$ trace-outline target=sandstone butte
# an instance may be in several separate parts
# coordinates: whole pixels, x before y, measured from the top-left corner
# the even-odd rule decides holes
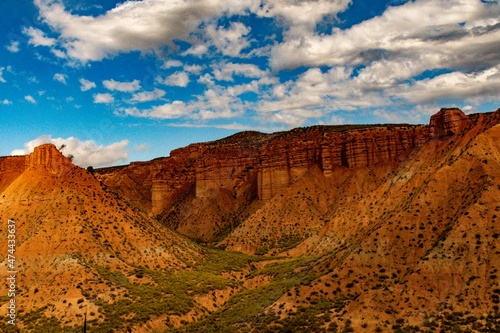
[[[194,300],[189,311],[147,317],[142,325],[123,315],[138,332],[161,332],[174,326],[185,332],[215,332],[222,321],[226,326],[221,332],[246,331],[228,315],[234,311],[252,332],[263,332],[270,324],[276,332],[285,332],[288,324],[312,332],[326,332],[328,328],[371,332],[433,330],[500,328],[499,296],[500,234],[498,219],[500,212],[500,111],[466,116],[460,109],[442,109],[431,117],[429,125],[386,125],[316,126],[277,133],[242,132],[218,141],[194,144],[172,151],[168,157],[116,167],[98,169],[94,175],[73,165],[52,145],[41,146],[28,156],[0,158],[0,218],[31,221],[20,229],[18,254],[27,269],[20,281],[25,285],[23,295],[30,303],[25,312],[51,304],[43,313],[60,321],[61,325],[77,325],[81,308],[67,309],[67,301],[81,300],[92,309],[109,315],[96,300],[133,299],[128,285],[118,283],[101,270],[121,272],[132,284],[137,283],[134,271],[141,270],[141,284],[148,276],[150,285],[159,286],[159,281],[147,269],[188,271],[214,254],[169,230],[173,230],[196,241],[223,249],[270,256],[247,260],[247,265],[217,273],[210,278],[224,277],[226,285],[217,287],[211,279],[209,290],[197,293],[190,287],[188,295]],[[238,308],[246,299],[238,296],[242,290],[248,295],[270,294],[261,308],[249,314]],[[95,319],[95,327],[102,326],[109,318],[102,316]],[[276,269],[276,261],[289,268],[288,275]],[[6,244],[2,244],[0,258],[5,269]],[[48,278],[40,280],[34,272],[43,272]],[[54,284],[60,285],[64,291],[54,292]]]

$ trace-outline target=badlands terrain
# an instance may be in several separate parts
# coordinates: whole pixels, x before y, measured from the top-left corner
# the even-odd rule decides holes
[[[8,283],[0,285],[0,332],[81,332],[86,318],[87,332],[500,332],[500,111],[467,115],[455,108],[441,110],[431,117],[428,125],[370,125],[316,126],[275,133],[243,132],[217,141],[195,144],[172,151],[169,157],[96,170],[77,167],[55,145],[40,145],[30,155],[0,157],[0,274],[4,282],[8,275],[8,219],[16,222],[16,326],[8,325]]]

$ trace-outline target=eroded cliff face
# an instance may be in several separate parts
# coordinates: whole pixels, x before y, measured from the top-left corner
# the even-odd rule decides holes
[[[464,113],[464,112],[457,108],[442,108],[439,112],[430,117],[429,134],[430,138],[440,138],[453,135],[459,132],[468,126],[470,122],[468,117]]]
[[[443,109],[431,118],[430,125],[317,126],[270,134],[255,132],[242,132],[218,141],[195,144],[172,151],[169,157],[122,169],[118,172],[100,176],[104,183],[151,214],[158,215],[171,227],[193,237],[210,240],[219,232],[245,218],[252,203],[258,205],[268,201],[301,178],[312,168],[317,168],[325,177],[343,177],[341,170],[355,170],[361,168],[383,167],[384,172],[389,173],[410,154],[430,140],[456,134],[468,126],[470,120],[460,109]],[[209,223],[200,216],[210,212],[219,216]],[[225,204],[217,209],[217,200]],[[129,181],[132,176],[137,176],[133,182]],[[200,212],[197,207],[206,207]],[[126,178],[131,184],[126,185]]]
[[[12,156],[0,157],[0,193],[4,190],[24,172],[28,168],[42,168],[54,174],[62,174],[73,167],[73,165],[70,160],[66,157],[52,144],[45,144],[34,148],[36,149],[30,154],[21,156]]]
[[[335,175],[335,170],[339,168],[351,168],[368,167],[380,164],[386,164],[395,165],[413,149],[422,145],[427,139],[426,126],[374,126],[374,127],[355,129],[341,129],[333,127],[318,127],[305,130],[302,134],[292,131],[279,138],[267,142],[261,149],[260,160],[258,167],[258,191],[260,199],[266,201],[302,177],[307,171],[316,166],[320,168],[324,175],[330,177]]]
[[[29,154],[27,158],[30,168],[37,168],[41,167],[52,173],[57,174],[62,174],[67,171],[73,168],[74,166],[69,158],[65,157],[53,144],[45,144],[34,148],[33,153]]]
[[[166,206],[170,198],[180,189],[191,183],[195,188],[196,198],[210,197],[214,191],[227,190],[236,198],[241,194],[240,190],[247,182],[256,182],[258,199],[266,201],[296,181],[314,166],[318,167],[328,176],[332,176],[337,168],[353,168],[370,166],[380,163],[395,164],[413,149],[421,145],[428,139],[426,126],[381,126],[356,129],[321,126],[299,129],[288,132],[267,135],[265,140],[261,140],[255,145],[246,145],[218,143],[192,145],[188,148],[176,150],[154,178],[152,194],[153,212],[158,212]]]

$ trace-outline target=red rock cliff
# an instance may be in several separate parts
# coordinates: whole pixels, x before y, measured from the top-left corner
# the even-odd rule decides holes
[[[439,138],[447,136],[453,135],[459,132],[469,125],[469,120],[467,116],[460,109],[456,108],[442,108],[439,112],[435,114],[430,118],[429,133],[430,138]]]
[[[59,174],[69,170],[75,166],[72,163],[69,158],[65,157],[53,144],[43,144],[43,145],[36,147],[33,152],[28,156],[29,166],[31,168],[43,167],[43,168],[52,173],[57,173]]]
[[[395,163],[414,148],[423,144],[428,139],[426,126],[352,126],[348,127],[326,126],[319,126],[272,134],[240,133],[238,137],[209,143],[196,144],[172,152],[171,157],[167,159],[153,181],[152,196],[152,211],[157,214],[175,197],[193,187],[197,198],[209,197],[218,191],[230,192],[234,199],[238,197],[249,182],[256,182],[258,199],[267,200],[297,180],[314,166],[319,166],[326,176],[331,176],[337,167],[353,168],[370,166],[379,163]]]
[[[307,171],[316,166],[328,177],[335,177],[337,168],[363,168],[379,165],[394,167],[410,153],[430,139],[453,135],[469,125],[469,119],[460,109],[442,109],[432,117],[429,126],[422,125],[320,126],[301,128],[286,132],[267,134],[256,132],[242,132],[218,141],[195,144],[172,151],[170,157],[152,161],[142,185],[145,189],[141,194],[151,204],[145,209],[155,214],[159,214],[166,208],[188,195],[198,198],[216,198],[220,190],[237,200],[243,194],[248,196],[248,188],[255,189],[255,197],[264,201],[268,200],[304,175]],[[121,173],[128,172],[126,167]],[[120,190],[119,182],[116,189]]]
[[[70,160],[61,154],[53,144],[45,144],[35,148],[33,152],[29,155],[0,157],[0,193],[4,190],[18,177],[28,168],[42,168],[52,173],[62,173],[74,167]]]

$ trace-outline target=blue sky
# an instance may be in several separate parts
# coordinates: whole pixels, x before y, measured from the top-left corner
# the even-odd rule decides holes
[[[99,166],[119,164],[169,155],[170,150],[196,142],[218,139],[242,130],[276,131],[319,124],[376,123],[427,123],[430,116],[442,107],[458,106],[468,113],[491,111],[500,107],[500,6],[498,1],[462,0],[369,1],[365,0],[184,0],[101,1],[95,0],[24,0],[19,2],[3,1],[0,5],[0,127],[0,155],[29,153],[38,143],[66,144],[65,152],[74,154],[76,164]]]

